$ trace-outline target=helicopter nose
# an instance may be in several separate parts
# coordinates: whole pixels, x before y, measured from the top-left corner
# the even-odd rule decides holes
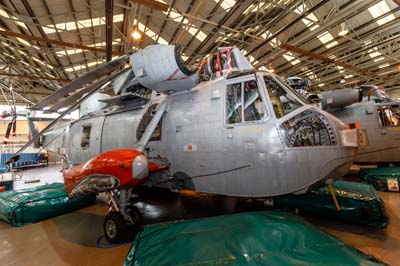
[[[305,175],[310,177],[306,179],[310,184],[323,185],[330,180],[335,180],[341,178],[350,168],[357,155],[358,143],[356,131],[349,131],[344,124],[339,119],[328,113],[322,110],[312,106],[302,106],[289,114],[281,120],[280,127],[285,144],[287,156],[295,159],[300,164],[293,164],[293,168],[296,172],[293,169],[293,176],[304,168],[304,164],[309,165],[305,171],[308,173],[300,178],[304,181]]]
[[[283,131],[286,141],[287,147],[314,147],[323,146],[327,147],[348,148],[355,151],[358,147],[366,145],[367,140],[365,131],[358,129],[347,129],[344,123],[334,116],[320,109],[310,106],[304,106],[291,113],[281,124],[281,130]]]
[[[281,129],[284,134],[287,147],[306,147],[329,146],[337,146],[340,142],[339,131],[345,129],[345,125],[339,120],[333,116],[319,109],[309,106],[304,106],[299,108],[286,117],[281,124]]]
[[[350,128],[346,127],[344,123],[336,117],[327,112],[326,112],[322,110],[318,110],[321,114],[325,116],[336,129],[340,141],[339,143],[342,147],[355,148],[364,147],[368,146],[368,139],[367,134],[365,129],[357,128]]]

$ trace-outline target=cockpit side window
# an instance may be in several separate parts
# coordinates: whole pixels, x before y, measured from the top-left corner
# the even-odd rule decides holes
[[[226,123],[229,124],[241,123],[242,121],[242,91],[241,86],[242,88],[242,83],[235,83],[227,86],[227,90],[226,93],[227,97],[226,102]]]
[[[140,140],[144,133],[147,127],[151,121],[157,109],[158,104],[152,104],[144,114],[141,120],[137,129],[136,136],[138,141]],[[163,119],[161,119],[153,133],[150,139],[150,141],[154,141],[161,140],[162,120]]]
[[[244,119],[246,122],[253,121],[257,121],[262,119],[265,115],[265,108],[260,94],[258,88],[257,83],[255,80],[252,80],[244,82]]]
[[[226,123],[231,124],[251,122],[258,121],[262,120],[266,114],[265,107],[260,94],[259,91],[256,80],[250,80],[242,82],[231,84],[227,86],[226,115]]]
[[[377,108],[379,121],[381,126],[384,127],[400,127],[400,107],[387,105],[388,106],[380,106]]]
[[[264,76],[264,82],[270,98],[275,114],[277,118],[280,118],[296,109],[303,105],[299,101],[292,96],[273,79],[269,76]]]

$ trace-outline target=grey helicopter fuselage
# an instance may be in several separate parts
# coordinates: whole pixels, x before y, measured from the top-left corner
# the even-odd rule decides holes
[[[201,83],[192,89],[167,95],[154,94],[147,103],[141,104],[134,103],[116,107],[107,108],[84,116],[70,125],[65,132],[64,141],[68,160],[74,165],[83,163],[99,154],[112,149],[135,148],[139,140],[145,116],[157,109],[162,101],[168,101],[168,108],[158,128],[147,147],[146,152],[149,159],[166,158],[171,166],[170,173],[182,172],[191,180],[191,189],[202,192],[237,196],[266,197],[296,192],[305,192],[311,185],[342,177],[349,168],[355,156],[357,143],[346,143],[345,127],[337,118],[312,106],[306,105],[275,76],[265,72],[253,73],[241,73]],[[243,96],[246,84],[252,84],[257,100],[259,117],[255,118],[246,113],[246,107],[236,110],[238,117],[232,118],[232,112],[227,106],[232,103],[230,97],[234,89]],[[286,89],[291,99],[299,103],[299,108],[290,109],[290,104],[286,103],[288,110],[280,110],[280,117],[276,115],[279,111],[270,96],[271,88],[267,88],[268,84]],[[148,184],[170,187],[169,182],[159,182],[159,177],[150,177]],[[308,134],[314,134],[316,139],[310,140]]]
[[[400,161],[400,123],[396,122],[397,123],[388,122],[389,114],[391,108],[394,107],[399,108],[400,102],[390,101],[378,103],[372,100],[368,101],[363,101],[359,103],[355,103],[347,107],[329,110],[329,112],[341,119],[345,123],[350,126],[357,125],[366,130],[368,135],[369,145],[365,147],[360,147],[355,161],[361,163],[393,163],[398,164]]]
[[[305,80],[298,77],[290,77],[285,82],[289,84],[304,97],[312,101],[318,102],[315,105],[332,114],[345,123],[347,128],[362,128],[367,133],[368,139],[368,145],[360,146],[358,152],[355,162],[359,163],[400,164],[400,102],[389,98],[382,87],[371,85],[363,85],[355,89],[346,88],[342,89],[322,91],[321,96],[311,93],[307,95],[307,88],[310,84],[309,80]]]
[[[257,72],[237,47],[219,47],[216,52],[205,57],[195,69],[187,68],[180,55],[179,48],[171,45],[153,45],[135,53],[117,58],[78,78],[36,104],[32,109],[49,108],[57,111],[63,106],[70,106],[9,159],[10,163],[18,159],[18,155],[27,147],[42,137],[41,143],[46,149],[60,152],[63,156],[63,174],[65,191],[71,197],[92,193],[109,192],[110,211],[104,222],[105,237],[112,242],[120,242],[127,233],[128,228],[138,228],[140,212],[134,209],[132,193],[135,186],[163,187],[175,190],[187,189],[205,193],[245,197],[271,197],[292,193],[304,193],[314,186],[328,185],[332,192],[331,182],[345,174],[353,162],[359,145],[365,142],[359,129],[346,129],[344,124],[334,116],[316,107],[307,104],[297,92],[283,83],[276,75],[266,72]],[[80,118],[69,124],[62,135],[56,125],[60,119],[79,106]],[[336,207],[340,209],[334,193],[332,194]],[[129,58],[130,67],[125,66]],[[87,85],[97,79],[96,83]]]
[[[57,111],[62,107],[69,106],[60,116],[51,122],[11,157],[8,164],[18,160],[19,154],[31,144],[42,144],[47,150],[59,152],[63,157],[63,174],[65,191],[71,197],[92,193],[109,192],[110,208],[104,223],[105,237],[112,242],[120,242],[127,234],[128,228],[138,228],[141,213],[132,206],[134,189],[138,185],[169,188],[174,191],[184,189],[207,193],[243,197],[271,197],[292,193],[304,193],[315,186],[328,185],[337,209],[340,210],[331,184],[348,171],[356,155],[357,149],[365,141],[360,129],[346,129],[344,124],[334,116],[316,107],[307,104],[298,93],[272,73],[256,71],[237,47],[219,47],[216,52],[205,57],[195,69],[188,69],[182,60],[178,47],[170,45],[153,45],[135,53],[121,56],[81,76],[36,104],[32,109],[46,108]],[[81,117],[64,128],[56,126],[62,117],[79,107]],[[125,67],[129,58],[130,67]]]

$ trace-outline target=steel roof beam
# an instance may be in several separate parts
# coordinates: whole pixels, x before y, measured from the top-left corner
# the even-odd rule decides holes
[[[131,2],[137,3],[141,5],[143,5],[149,7],[153,9],[156,9],[162,11],[168,11],[169,7],[169,5],[163,3],[158,1],[148,0],[131,0]]]
[[[355,2],[345,10],[341,10],[340,15],[329,21],[313,31],[310,32],[301,36],[296,39],[291,41],[290,45],[298,45],[303,42],[305,42],[330,28],[331,26],[340,22],[347,17],[356,13],[360,10],[363,10],[367,8],[371,5],[377,2],[376,0],[370,1],[365,1],[361,4]],[[271,53],[264,54],[261,57],[255,58],[261,62],[263,62],[267,58],[273,59],[273,58],[281,56],[285,52],[278,50]],[[261,63],[257,64],[261,66]]]
[[[39,22],[36,18],[35,14],[32,9],[28,1],[26,0],[21,0],[23,5],[30,16],[31,16],[34,23],[39,24]],[[37,29],[41,36],[45,39],[46,35],[44,31],[41,26],[36,26]],[[56,54],[53,54],[53,56],[58,66],[62,66],[62,64],[60,60]],[[46,61],[47,58],[44,56],[40,54],[39,55],[39,56],[41,59]],[[46,43],[47,47],[51,49],[51,45],[48,43]],[[68,77],[68,76],[64,71],[62,72],[67,79]],[[29,30],[33,35],[33,33],[29,28]],[[18,9],[16,8],[15,8],[16,10]],[[57,74],[59,73],[54,73]]]
[[[329,49],[322,52],[324,53],[328,52],[332,54],[336,54],[340,51],[346,50],[347,49],[348,50],[344,52],[351,52],[351,54],[344,57],[346,58],[360,52],[360,48],[354,49],[354,44],[354,43],[350,41],[346,41],[342,43],[341,43],[334,48],[333,49]],[[377,32],[377,31],[381,31],[385,26],[385,28],[395,23],[396,23],[395,19],[379,28],[375,28],[369,31],[362,34],[359,38],[365,38],[370,35]],[[376,21],[377,20],[373,19],[356,28],[355,31],[356,32]],[[286,69],[291,67],[290,62],[287,62],[279,66],[276,67],[283,70],[281,71],[285,71]],[[325,47],[326,44],[323,44],[311,50],[314,52],[321,48]],[[379,19],[384,17],[388,14],[387,13],[377,18]],[[400,10],[398,7],[397,9],[393,10],[396,12]],[[350,48],[354,50],[349,51],[348,48]],[[289,66],[285,68],[284,66]],[[370,45],[371,47],[374,45]],[[341,58],[339,59],[343,59],[345,58]]]
[[[56,45],[58,46],[69,47],[77,49],[87,50],[97,52],[106,53],[106,50],[104,49],[93,47],[76,44],[62,41],[45,38],[38,37],[30,35],[8,31],[2,30],[0,30],[0,35],[15,37],[18,37],[27,40],[32,40],[34,41],[47,43]],[[115,55],[122,55],[125,53],[118,51],[113,51],[112,54]]]
[[[11,77],[24,78],[32,80],[52,80],[64,82],[68,82],[69,80],[57,78],[45,77],[36,76],[32,75],[20,74],[16,74],[0,72],[0,76],[7,76]]]
[[[317,4],[312,7],[295,19],[288,24],[278,30],[265,40],[249,51],[246,55],[247,56],[251,54],[263,46],[266,45],[272,40],[277,37],[282,33],[287,30],[291,27],[295,25],[308,15],[324,5],[325,4],[329,2],[329,0],[322,0]]]

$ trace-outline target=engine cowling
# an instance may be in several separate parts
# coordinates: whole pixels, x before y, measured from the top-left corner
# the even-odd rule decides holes
[[[180,50],[178,46],[158,44],[160,45],[151,45],[138,52],[131,55],[130,58],[130,62],[135,76],[139,83],[148,88],[163,93],[169,93],[182,91],[190,89],[197,85],[198,73],[194,71],[190,71],[184,64],[180,54]]]
[[[68,169],[64,170],[63,175],[66,192],[71,196],[77,196],[90,193],[96,193],[110,191],[114,189],[120,189],[132,187],[144,181],[148,175],[149,171],[149,164],[147,158],[139,151],[131,149],[118,149],[108,151],[93,158],[84,164],[74,166]]]
[[[334,108],[342,108],[350,105],[354,103],[359,102],[362,100],[362,93],[360,90],[356,89],[355,89],[346,88],[342,89],[327,91],[323,91],[321,94],[321,101],[322,109],[327,110],[325,109]]]

